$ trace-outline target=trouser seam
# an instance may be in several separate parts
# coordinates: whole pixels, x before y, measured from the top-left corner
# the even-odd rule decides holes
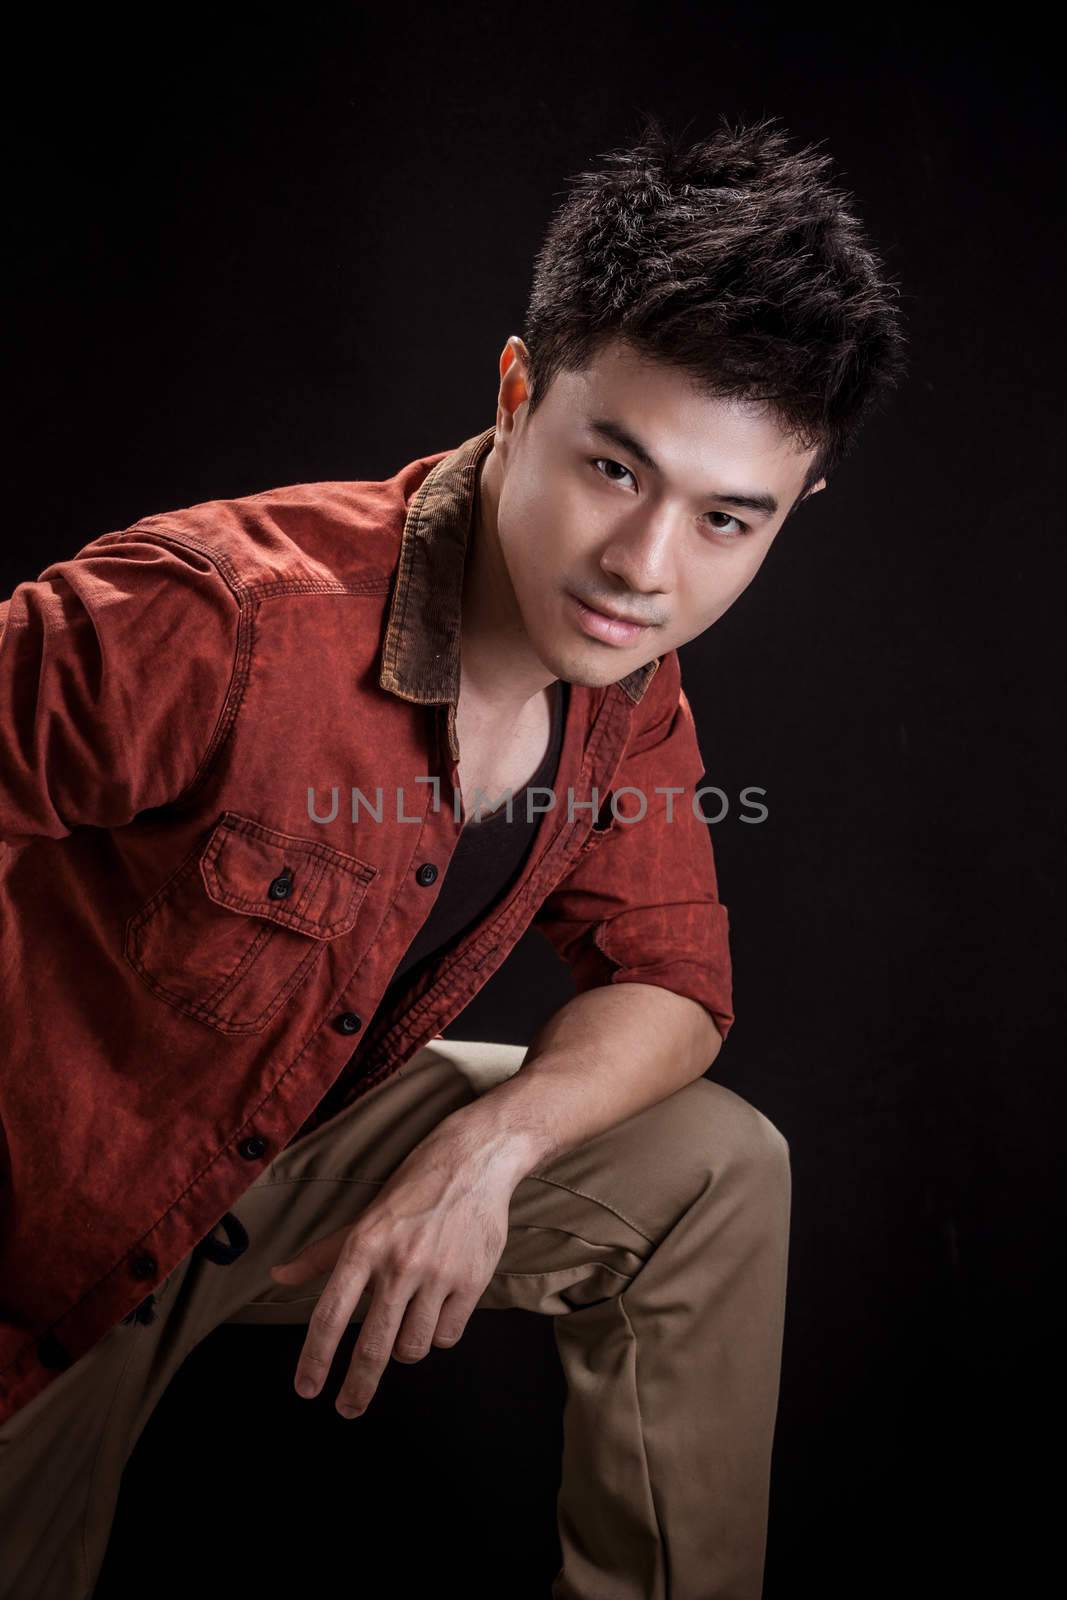
[[[321,1291],[314,1294],[287,1298],[283,1301],[267,1300],[255,1300],[245,1303],[249,1306],[265,1307],[301,1305],[316,1302],[321,1298]],[[537,1271],[500,1270],[493,1273],[493,1279],[507,1277],[536,1279],[554,1275],[560,1269],[550,1268]],[[629,1284],[633,1282],[633,1275],[604,1263],[597,1263],[599,1271],[606,1272]],[[575,1310],[588,1309],[584,1305],[570,1309]]]
[[[655,1246],[657,1241],[640,1226],[614,1206],[578,1188],[544,1176],[537,1173],[530,1173],[528,1177],[560,1189],[588,1201],[615,1216],[643,1238],[650,1245]]]
[[[318,1176],[275,1178],[258,1182],[248,1191],[270,1187],[303,1184],[324,1183],[381,1185],[387,1180],[365,1178],[348,1175],[318,1175]]]
[[[629,1245],[620,1245],[615,1241],[604,1242],[604,1240],[590,1239],[574,1230],[549,1223],[515,1223],[510,1224],[509,1232],[526,1231],[548,1232],[575,1239],[593,1249],[618,1248],[631,1250]]]
[[[494,1277],[503,1277],[538,1278],[553,1275],[558,1269],[551,1268],[546,1270],[536,1271],[503,1270],[493,1274]],[[632,1274],[624,1272],[605,1263],[597,1263],[598,1270],[608,1272],[626,1281],[632,1281]]]
[[[658,1242],[640,1226],[615,1206],[579,1188],[536,1173],[529,1173],[526,1180],[534,1180],[556,1188],[588,1201],[622,1221],[650,1245],[654,1246]],[[387,1180],[381,1180],[347,1176],[324,1175],[303,1177],[279,1178],[262,1181],[253,1185],[252,1189],[293,1184],[332,1183],[368,1184],[380,1186]]]
[[[626,1305],[624,1292],[615,1299],[633,1343],[634,1353],[634,1399],[644,1467],[650,1501],[655,1519],[656,1534],[663,1564],[664,1594],[669,1595],[672,1591],[669,1552],[662,1520],[656,1498],[654,1476],[650,1468],[641,1401],[639,1369],[641,1354],[640,1344]]]

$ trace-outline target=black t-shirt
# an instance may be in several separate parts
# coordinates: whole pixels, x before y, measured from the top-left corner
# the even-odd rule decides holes
[[[437,959],[446,946],[458,942],[480,916],[509,890],[522,869],[544,812],[527,808],[545,804],[547,797],[543,794],[528,798],[528,790],[553,787],[558,767],[569,700],[569,683],[556,679],[549,743],[543,760],[522,790],[512,798],[512,820],[508,822],[506,802],[489,811],[483,807],[496,799],[495,795],[484,797],[480,820],[465,821],[439,894],[426,921],[409,946],[379,1004],[379,1011],[392,1009],[429,963]],[[337,1108],[359,1053],[359,1047],[318,1107],[314,1119],[317,1124]]]
[[[480,820],[468,820],[463,827],[440,892],[429,917],[404,954],[381,1004],[388,1004],[410,983],[412,970],[438,954],[444,945],[464,934],[474,921],[506,892],[516,878],[531,847],[542,813],[527,808],[545,804],[546,796],[527,797],[533,788],[551,788],[557,771],[565,716],[565,691],[570,687],[557,679],[553,705],[550,737],[544,758],[523,789],[512,799],[512,820],[508,822],[506,804],[499,804],[494,811],[481,810]]]

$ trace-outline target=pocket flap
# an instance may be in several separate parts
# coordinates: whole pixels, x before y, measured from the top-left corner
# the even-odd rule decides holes
[[[240,913],[260,917],[319,939],[330,939],[349,931],[355,923],[364,896],[378,869],[321,841],[289,835],[228,810],[222,815],[200,857],[200,870],[207,893],[218,904]]]

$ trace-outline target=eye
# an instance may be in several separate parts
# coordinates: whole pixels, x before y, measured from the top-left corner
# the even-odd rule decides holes
[[[750,526],[742,522],[737,518],[731,514],[720,512],[707,513],[709,517],[722,517],[736,524],[738,531],[730,534],[730,537],[740,537],[750,532],[751,530]],[[727,533],[729,530],[722,528],[716,528],[715,531]]]
[[[633,478],[633,473],[622,464],[609,458],[593,458],[591,463],[599,472],[602,465],[609,467],[614,467],[631,478]],[[618,478],[612,477],[605,473],[601,473],[602,476],[607,477],[609,482],[620,482]]]

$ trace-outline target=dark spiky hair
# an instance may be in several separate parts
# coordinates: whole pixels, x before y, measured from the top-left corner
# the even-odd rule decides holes
[[[555,213],[536,261],[523,338],[529,353],[529,415],[533,415],[557,373],[585,369],[603,345],[622,338],[637,354],[683,368],[704,394],[723,399],[761,403],[799,451],[818,450],[800,493],[832,471],[849,451],[861,424],[887,397],[905,371],[904,340],[893,286],[852,210],[852,198],[831,182],[832,159],[811,146],[792,152],[775,116],[732,128],[725,116],[711,137],[686,145],[647,112],[637,142],[605,154],[603,167],[572,178],[573,190]]]

